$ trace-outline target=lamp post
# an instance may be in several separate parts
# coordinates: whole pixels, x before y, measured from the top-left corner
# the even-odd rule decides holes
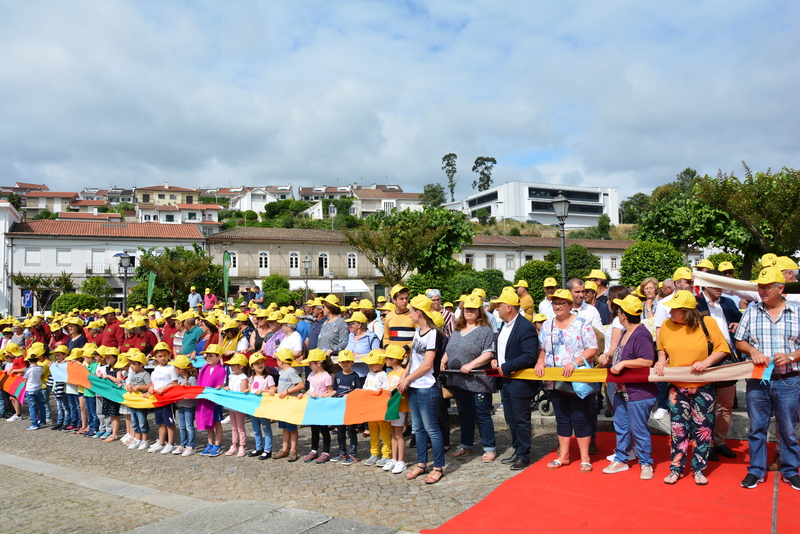
[[[568,216],[570,202],[564,197],[562,192],[560,190],[558,196],[552,201],[553,208],[555,215],[559,222],[561,234],[561,260],[562,282],[562,289],[566,288],[567,281],[566,274],[565,239],[565,222]]]
[[[335,275],[332,270],[331,272],[330,269],[327,274],[327,275],[330,280],[330,281],[331,286],[330,293],[333,294],[333,281],[335,277]]]
[[[124,314],[127,309],[127,284],[128,270],[131,266],[133,257],[126,252],[119,255],[119,267],[122,272],[123,276],[123,304],[122,308]]]
[[[308,285],[308,275],[311,264],[311,260],[307,257],[302,260],[302,264],[305,271],[305,295],[304,302],[308,302],[308,294],[309,290]]]

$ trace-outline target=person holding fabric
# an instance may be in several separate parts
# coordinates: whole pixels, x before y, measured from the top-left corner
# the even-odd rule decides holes
[[[220,327],[222,334],[219,341],[219,345],[222,351],[222,355],[223,359],[232,357],[236,353],[244,353],[249,345],[249,341],[241,333],[238,322],[234,320],[229,320]]]
[[[658,390],[654,383],[617,383],[615,388],[614,413],[614,425],[616,433],[616,443],[614,460],[602,471],[608,475],[628,470],[629,449],[635,445],[641,471],[640,478],[646,480],[653,479],[653,461],[651,457],[652,446],[648,422],[650,412],[655,403]],[[615,299],[611,301],[618,307],[617,318],[625,330],[620,343],[620,352],[615,354],[610,372],[618,376],[625,368],[651,368],[655,359],[655,353],[650,332],[640,323],[643,309],[640,299],[634,295],[629,295],[622,299]]]
[[[494,461],[497,455],[496,450],[495,432],[492,417],[492,397],[495,379],[491,377],[472,375],[470,371],[489,368],[495,352],[495,338],[490,326],[481,312],[480,298],[474,295],[469,295],[465,298],[463,313],[455,323],[455,330],[450,338],[441,364],[442,370],[449,369],[461,372],[448,375],[448,386],[452,391],[457,404],[461,431],[461,444],[451,456],[457,458],[471,455],[474,447],[474,435],[476,418],[480,429],[480,436],[484,452],[482,459],[484,463]]]
[[[266,365],[270,368],[269,373],[276,374],[274,371],[278,371],[280,366],[276,355],[278,351],[278,347],[284,339],[286,334],[282,329],[279,320],[283,319],[283,314],[276,311],[271,313],[265,321],[269,328],[269,333],[264,342],[261,351],[265,356]]]
[[[666,304],[670,309],[670,317],[661,326],[657,339],[658,355],[655,372],[658,376],[664,376],[665,367],[690,367],[692,373],[702,372],[728,355],[730,349],[714,319],[700,314],[694,294],[688,290],[680,290],[675,292]],[[709,482],[703,472],[707,465],[709,451],[712,441],[716,408],[714,383],[674,381],[669,384],[668,402],[671,424],[671,459],[670,474],[663,480],[667,484],[673,485],[683,476],[690,440],[694,439],[696,444],[692,457],[692,470],[696,485],[705,485]]]
[[[566,378],[570,377],[575,369],[594,358],[598,351],[597,339],[592,325],[584,319],[572,313],[573,295],[569,289],[559,289],[550,297],[554,316],[543,324],[539,336],[539,357],[535,369],[537,376],[543,377],[545,367],[557,367],[563,369],[561,374]],[[547,465],[548,469],[556,469],[569,464],[569,446],[573,433],[577,440],[581,456],[580,470],[583,474],[593,471],[589,453],[592,431],[589,419],[591,396],[582,399],[576,395],[555,389],[554,381],[545,381],[545,388],[551,391],[551,400],[555,415],[559,445],[558,458]]]
[[[294,314],[289,313],[281,319],[277,321],[281,326],[284,337],[276,349],[278,351],[285,348],[291,350],[295,359],[300,359],[303,355],[303,343],[302,336],[297,331],[298,319]]]

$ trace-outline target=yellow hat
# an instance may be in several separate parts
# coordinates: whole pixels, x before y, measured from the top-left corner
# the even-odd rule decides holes
[[[337,296],[333,294],[329,294],[323,299],[322,300],[333,306],[338,307],[340,307],[340,303],[338,298]]]
[[[362,310],[367,309],[374,309],[373,303],[368,299],[361,299],[358,304],[357,308]]]
[[[379,303],[385,303],[387,299],[386,300],[385,296],[381,295],[376,298],[376,302]]]
[[[530,288],[526,280],[520,279],[513,287],[517,288],[518,287]]]
[[[9,353],[16,357],[22,356],[23,352],[20,348],[17,343],[10,342],[5,346],[5,350]]]
[[[195,286],[191,286],[190,289],[191,290],[193,291],[197,289],[196,288]]]
[[[478,309],[482,308],[482,302],[480,297],[476,295],[465,295],[462,300],[464,308],[473,309]]]
[[[380,349],[373,349],[367,356],[362,358],[362,362],[368,365],[378,364],[382,366],[385,362],[385,352]]]
[[[730,270],[734,270],[734,266],[732,262],[726,261],[724,261],[719,264],[718,269],[718,270],[723,272],[726,271]]]
[[[777,258],[776,266],[782,271],[785,270],[791,270],[798,269],[798,265],[795,261],[790,258],[786,256],[781,256]]]
[[[101,315],[105,315],[112,314],[116,313],[115,309],[109,306],[106,306],[101,310],[99,314]]]
[[[758,284],[785,283],[785,278],[779,267],[765,267],[759,272],[759,276],[756,282]]]
[[[128,359],[126,355],[124,354],[120,354],[118,360],[114,366],[112,366],[116,369],[120,369],[123,368],[129,364]]]
[[[409,288],[401,284],[395,284],[397,285],[393,286],[390,292],[390,295],[392,299],[399,293],[403,291],[410,291]]]
[[[538,313],[533,316],[531,321],[534,323],[537,322],[543,322],[547,320],[547,318],[545,314],[541,313]]]
[[[13,329],[9,327],[7,327],[3,329],[3,333],[13,333]]]
[[[249,319],[248,315],[240,312],[235,316],[235,320],[239,322],[247,322]]]
[[[646,298],[646,297],[642,291],[641,289],[641,285],[640,285],[636,287],[633,293],[636,297],[642,298]]]
[[[100,347],[104,349],[103,351],[103,355],[106,356],[113,356],[118,357],[120,356],[120,352],[118,348],[116,347]]]
[[[50,324],[50,329],[51,333],[57,333],[57,331],[62,329],[62,327],[59,323],[55,322],[54,322]]]
[[[219,330],[221,331],[230,330],[234,329],[237,330],[239,329],[239,325],[237,321],[235,320],[230,320],[223,323],[225,324],[220,325]]]
[[[388,345],[385,351],[384,358],[390,358],[402,361],[405,357],[405,351],[402,346],[396,345]]]
[[[714,265],[710,260],[706,259],[702,259],[699,263],[697,263],[696,267],[702,268],[715,269]]]
[[[340,362],[346,361],[353,362],[354,362],[354,355],[352,351],[346,349],[341,351],[340,351],[337,358],[339,363]]]
[[[302,308],[298,308],[294,313],[294,315],[298,318],[304,318],[306,315],[303,309]]]
[[[613,299],[614,304],[617,304],[626,313],[630,315],[641,315],[643,310],[641,300],[634,295],[628,295],[623,299]]]
[[[162,317],[167,318],[168,318],[174,315],[175,313],[173,309],[171,308],[165,308],[162,312]]]
[[[255,312],[255,317],[258,318],[267,318],[270,314],[269,310],[265,309],[260,309]]]
[[[368,321],[366,317],[362,312],[358,311],[357,311],[352,314],[350,318],[346,319],[345,322],[352,322],[367,323]]]
[[[513,287],[508,286],[503,288],[500,296],[496,299],[491,300],[491,303],[496,304],[502,303],[514,306],[520,306],[520,301],[519,297]]]
[[[294,356],[291,350],[287,348],[284,348],[277,351],[275,355],[275,358],[283,362],[288,363],[294,363]]]
[[[80,348],[73,348],[69,355],[66,359],[66,361],[73,361],[83,357],[83,350]]]
[[[323,299],[320,297],[316,297],[313,301],[312,306],[318,307],[322,307],[323,305]]]
[[[308,356],[304,360],[304,362],[319,361],[324,361],[328,358],[325,352],[320,349],[313,349],[309,351]]]
[[[692,280],[693,276],[691,269],[687,267],[680,267],[673,273],[673,281],[681,280],[682,279],[688,280]]]
[[[680,308],[691,309],[695,309],[697,305],[697,301],[694,295],[689,290],[679,290],[674,293],[672,298],[663,303],[667,306],[674,309]]]
[[[380,311],[385,311],[390,312],[395,310],[396,309],[396,305],[395,304],[390,302],[386,302],[382,307],[378,308],[376,308]]]
[[[255,363],[259,361],[265,360],[265,358],[264,354],[259,352],[252,353],[249,359],[249,365],[251,366]]]
[[[153,352],[160,351],[170,351],[169,345],[165,342],[164,343],[163,341],[156,344],[153,349]]]
[[[772,253],[768,253],[763,255],[761,259],[761,263],[762,267],[766,267],[776,265],[777,259],[777,255]]]
[[[476,295],[484,299],[486,299],[486,292],[481,288],[474,288],[472,292],[471,293],[472,295]]]
[[[275,311],[270,313],[269,318],[268,316],[267,321],[279,321],[283,318],[283,314],[277,311]]]
[[[598,288],[596,283],[592,281],[586,281],[584,285],[584,289],[593,291],[597,292]]]
[[[209,315],[203,318],[204,321],[214,326],[218,326],[219,322],[216,316],[214,315],[209,314]]]
[[[45,349],[43,344],[39,343],[35,343],[30,346],[27,351],[28,355],[28,359],[38,358],[45,353]]]
[[[137,362],[142,364],[146,364],[147,358],[141,351],[137,350],[135,352],[132,348],[128,353],[127,359],[131,362]]]
[[[589,279],[598,279],[607,280],[607,277],[603,271],[599,269],[594,269],[584,278]]]
[[[188,356],[184,355],[179,355],[173,360],[168,362],[168,364],[181,369],[187,369],[193,366],[193,364],[191,360]]]
[[[139,318],[133,321],[133,327],[136,328],[145,327],[147,326],[145,320],[141,318]]]
[[[209,294],[211,293],[211,289],[209,288],[205,288],[204,294],[205,292],[205,294]]]
[[[454,308],[454,307],[453,303],[447,301],[442,304],[443,308]]]
[[[551,287],[557,287],[557,283],[555,279],[556,278],[549,277],[544,280],[543,285],[544,288]]]
[[[221,355],[223,352],[222,348],[217,344],[211,344],[207,346],[205,350],[201,351],[202,353],[207,354],[212,354]]]
[[[420,294],[413,298],[408,304],[415,309],[420,311],[433,320],[434,318],[433,314],[431,313],[432,309],[432,303],[431,299],[424,294]]]
[[[566,289],[557,289],[553,295],[548,296],[548,300],[560,299],[564,299],[570,301],[568,302],[573,302],[573,298],[571,292]]]
[[[285,315],[282,319],[276,321],[281,324],[286,324],[297,325],[298,323],[298,319],[296,316],[292,314],[287,314],[289,315]]]
[[[244,354],[240,353],[236,353],[228,360],[229,361],[225,364],[230,366],[234,365],[247,366],[248,364],[248,359]]]

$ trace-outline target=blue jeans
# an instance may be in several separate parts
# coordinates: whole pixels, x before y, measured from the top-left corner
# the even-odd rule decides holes
[[[652,408],[657,402],[657,398],[652,398],[635,401],[626,401],[616,396],[614,403],[615,408],[614,417],[614,424],[616,435],[615,461],[622,463],[627,463],[632,440],[635,444],[640,465],[654,465],[651,457],[652,449],[651,439],[648,422]]]
[[[45,400],[44,391],[40,389],[32,392],[26,392],[26,401],[29,406],[29,410],[31,425],[40,427],[45,425]]]
[[[96,397],[88,397],[84,395],[86,405],[88,421],[88,425],[91,430],[96,432],[99,427],[99,420],[97,416],[96,409]]]
[[[271,421],[268,419],[251,416],[251,420],[255,441],[255,449],[267,452],[271,452],[273,439],[271,427]]]
[[[44,401],[44,411],[45,415],[44,420],[52,423],[52,419],[50,406],[49,402],[50,396],[50,390],[44,386],[42,390]]]
[[[441,432],[438,424],[437,413],[439,398],[439,386],[436,384],[429,388],[408,387],[408,399],[412,417],[413,430],[416,436],[416,442],[419,464],[427,464],[428,458],[428,443],[430,442],[432,448],[435,468],[443,468],[445,464],[444,446]]]
[[[195,442],[196,427],[195,426],[195,417],[196,407],[185,407],[177,406],[177,419],[180,436],[180,446],[187,448],[194,448]]]
[[[657,408],[660,409],[668,410],[668,398],[670,383],[668,382],[657,382],[658,391],[657,404]]]
[[[131,416],[132,426],[135,433],[140,433],[145,434],[145,439],[147,439],[146,435],[147,435],[150,429],[147,419],[147,410],[143,409],[131,409]]]
[[[65,394],[65,398],[67,399],[68,413],[68,426],[79,427],[81,426],[81,417],[79,399],[79,395],[75,394]]]
[[[451,388],[458,407],[461,430],[461,448],[471,450],[474,446],[474,440],[475,422],[477,421],[483,448],[484,451],[496,451],[495,433],[491,414],[492,408],[492,393],[476,393],[455,386]]]
[[[357,431],[356,429],[357,425],[339,425],[337,428],[337,436],[339,448],[339,454],[344,455],[357,456]],[[348,453],[347,443],[349,437],[350,447]]]
[[[794,427],[798,421],[798,404],[800,400],[800,377],[793,377],[782,380],[773,380],[766,384],[757,379],[747,379],[746,394],[747,411],[750,421],[750,431],[748,437],[750,452],[750,465],[747,470],[759,478],[766,476],[767,454],[767,432],[772,412],[775,411],[776,427],[780,445],[781,473],[787,478],[797,474],[800,463],[800,449]]]
[[[60,399],[56,398],[57,410],[57,417],[56,424],[58,425],[67,426],[69,419],[69,411],[67,403],[67,400],[63,394]]]

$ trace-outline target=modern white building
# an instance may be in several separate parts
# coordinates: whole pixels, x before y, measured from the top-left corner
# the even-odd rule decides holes
[[[619,206],[618,192],[616,188],[585,187],[514,181],[502,184],[468,197],[464,200],[445,204],[448,209],[455,211],[461,211],[473,219],[477,218],[477,211],[481,209],[489,210],[490,215],[498,219],[511,219],[519,221],[534,221],[547,225],[555,225],[559,223],[553,211],[552,202],[560,193],[570,201],[569,214],[565,224],[565,228],[583,228],[595,226],[601,214],[608,214],[612,225],[619,224],[618,210]]]

